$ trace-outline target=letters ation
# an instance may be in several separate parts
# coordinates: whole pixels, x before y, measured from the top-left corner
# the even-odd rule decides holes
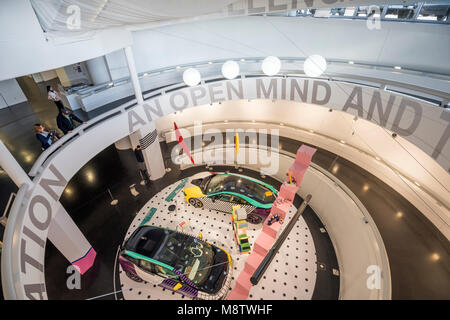
[[[40,184],[44,189],[55,201],[59,201],[59,197],[57,194],[50,186],[56,186],[63,187],[63,188],[67,185],[67,181],[66,180],[62,175],[55,167],[52,163],[49,167],[50,171],[56,176],[57,180],[53,180],[44,178],[41,179]]]
[[[27,284],[29,285],[24,285],[24,289],[26,297],[31,300],[36,300],[36,298],[32,295],[30,294],[34,293],[38,293],[39,295],[39,299],[42,300],[44,299],[43,294],[43,292],[45,292],[44,288],[45,288],[44,284]]]

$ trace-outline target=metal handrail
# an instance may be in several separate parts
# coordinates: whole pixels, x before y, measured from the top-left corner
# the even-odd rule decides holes
[[[23,209],[26,194],[29,188],[28,184],[24,183],[20,188],[12,205],[9,215],[8,222],[6,225],[3,240],[3,246],[1,254],[1,275],[3,292],[5,300],[17,300],[23,298],[22,293],[15,292],[17,289],[15,284],[20,283],[20,270],[19,255],[21,242],[18,241],[25,213]],[[14,256],[16,260],[13,260]]]
[[[0,218],[0,223],[5,226],[6,226],[6,224],[8,217],[7,217],[10,206],[12,203],[13,198],[17,196],[17,194],[13,192],[11,193],[4,211],[3,214]]]
[[[381,261],[379,261],[381,266],[383,283],[384,283],[382,293],[383,299],[391,299],[392,292],[390,264],[384,242],[373,219],[368,211],[356,195],[341,181],[330,172],[316,164],[311,162],[310,166],[321,173],[329,179],[354,201],[355,204],[361,212],[362,217],[370,227],[377,243],[377,247]],[[296,154],[286,151],[270,147],[251,144],[240,144],[240,148],[244,149],[248,149],[252,148],[256,149],[260,149],[281,154],[293,159],[296,159]],[[224,144],[220,145],[208,146],[204,148],[195,149],[190,152],[192,156],[200,150],[202,151],[220,149],[234,149],[234,145],[228,144]],[[186,165],[186,168],[201,165],[197,163],[194,165],[192,164]],[[184,153],[179,158],[187,157]],[[274,175],[274,179],[278,179]]]

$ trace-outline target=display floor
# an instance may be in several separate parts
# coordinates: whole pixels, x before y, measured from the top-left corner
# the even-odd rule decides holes
[[[204,208],[196,208],[190,205],[185,201],[182,189],[172,198],[170,196],[184,180],[180,180],[167,187],[158,193],[138,212],[126,234],[127,239],[139,225],[153,225],[176,230],[179,223],[183,222],[189,222],[189,227],[185,228],[184,232],[197,236],[200,231],[204,239],[228,251],[233,259],[233,275],[229,292],[234,287],[236,279],[244,267],[245,260],[249,255],[240,253],[235,241],[230,214]],[[311,300],[314,291],[317,272],[317,262],[315,246],[311,233],[304,219],[300,217],[295,226],[265,273],[258,285],[252,287],[249,298],[255,300],[268,299]],[[141,300],[150,299],[191,299],[151,283],[138,283],[128,278],[118,264],[122,294],[125,299]],[[247,232],[252,246],[262,228],[262,224],[255,225],[250,224]],[[287,214],[286,222],[282,225],[281,232],[289,220],[295,213],[297,209],[293,204]],[[189,177],[187,182],[210,174],[207,172],[202,172]],[[176,209],[172,212],[167,208],[171,205],[175,205]]]

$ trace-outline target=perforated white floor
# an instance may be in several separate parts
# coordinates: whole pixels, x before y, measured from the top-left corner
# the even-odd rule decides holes
[[[270,299],[310,300],[312,296],[316,280],[316,252],[311,234],[304,220],[301,216],[280,250],[268,268],[258,285],[252,287],[249,297],[250,300]],[[235,280],[242,270],[248,254],[241,255],[234,240],[230,214],[215,211],[202,208],[196,208],[186,203],[181,189],[170,203],[164,200],[182,181],[178,181],[159,192],[144,206],[136,216],[127,232],[127,238],[143,221],[151,208],[156,208],[156,212],[146,224],[166,227],[175,230],[177,225],[183,221],[189,221],[192,228],[191,231],[194,236],[201,232],[205,240],[222,247],[229,252],[233,260],[233,279],[230,290],[234,287]],[[120,278],[122,292],[125,299],[139,300],[152,299],[190,299],[181,295],[152,284],[135,282],[128,278],[119,266]],[[262,225],[249,225],[248,233],[252,249],[254,241],[261,231]],[[291,206],[284,224],[280,232],[296,211],[295,207]],[[210,174],[206,172],[194,175],[188,179],[188,184],[191,180]],[[176,210],[171,212],[167,209],[172,204],[176,204]]]

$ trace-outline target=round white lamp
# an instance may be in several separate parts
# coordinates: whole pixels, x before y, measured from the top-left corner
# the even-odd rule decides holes
[[[194,68],[187,68],[183,73],[183,80],[186,85],[191,86],[195,86],[200,83],[201,79],[201,76],[198,70]]]
[[[227,79],[233,79],[237,77],[240,71],[239,65],[237,62],[233,61],[227,61],[222,65],[222,69],[221,69],[223,76]]]
[[[310,56],[305,60],[304,65],[304,72],[307,76],[312,77],[318,77],[320,76],[326,71],[327,65],[325,58],[319,55],[315,54]]]
[[[272,76],[276,74],[280,71],[281,67],[281,62],[279,58],[274,56],[268,56],[263,60],[262,65],[262,71],[268,76]]]

